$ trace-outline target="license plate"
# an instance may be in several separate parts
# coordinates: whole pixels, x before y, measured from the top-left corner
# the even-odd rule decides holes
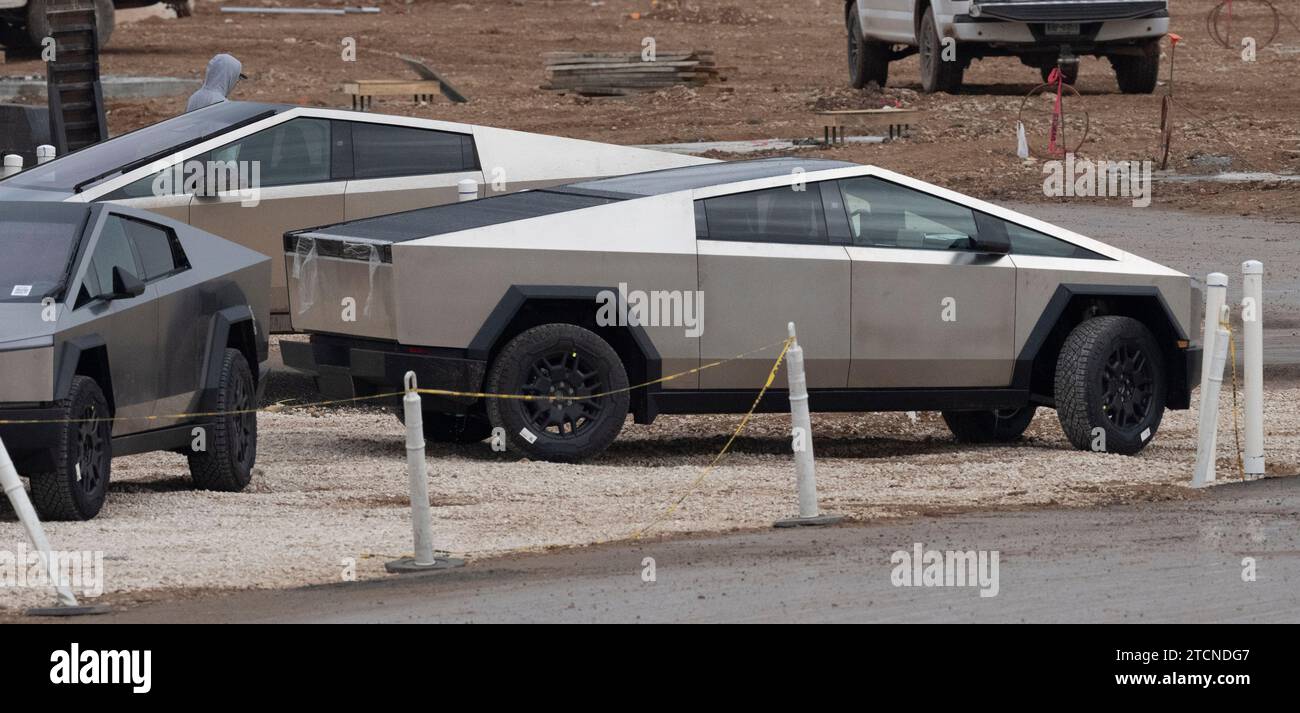
[[[1064,36],[1071,36],[1080,34],[1080,23],[1046,23],[1045,28],[1045,34],[1049,35]]]

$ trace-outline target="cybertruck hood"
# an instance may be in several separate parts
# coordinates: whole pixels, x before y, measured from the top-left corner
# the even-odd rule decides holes
[[[45,309],[41,304],[31,303],[0,304],[0,351],[32,348],[51,345],[58,326],[57,322],[45,320]],[[61,316],[66,307],[60,303],[52,307]]]
[[[53,202],[66,200],[71,197],[68,193],[57,191],[49,191],[7,187],[0,183],[0,202],[17,201]],[[0,206],[0,212],[4,208]]]

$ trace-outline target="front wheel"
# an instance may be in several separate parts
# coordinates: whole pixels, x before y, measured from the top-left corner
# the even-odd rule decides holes
[[[111,441],[112,421],[104,394],[96,382],[87,376],[75,376],[68,397],[61,405],[61,423],[51,427],[58,428],[59,441],[55,451],[55,468],[52,472],[31,475],[32,504],[42,520],[90,520],[99,513],[106,500],[111,473],[112,448]]]
[[[1131,455],[1141,451],[1156,433],[1165,409],[1167,382],[1163,355],[1151,332],[1138,320],[1120,316],[1102,316],[1087,320],[1073,330],[1062,347],[1057,363],[1055,381],[1055,398],[1058,418],[1069,441],[1078,449]]]
[[[511,447],[534,459],[574,463],[601,453],[618,437],[629,410],[628,376],[617,352],[596,333],[571,324],[548,324],[528,329],[511,340],[495,359],[488,374],[488,392],[495,394],[527,396],[531,398],[493,398],[486,401],[490,424],[504,429]]]

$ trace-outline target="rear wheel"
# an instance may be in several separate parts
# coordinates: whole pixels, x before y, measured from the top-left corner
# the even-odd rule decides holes
[[[1118,85],[1123,94],[1151,94],[1157,86],[1160,60],[1160,45],[1158,39],[1142,47],[1141,54],[1135,55],[1114,55],[1109,58],[1115,72]]]
[[[1166,374],[1161,351],[1150,331],[1135,319],[1119,316],[1103,316],[1087,320],[1073,330],[1062,347],[1057,364],[1055,383],[1055,398],[1058,416],[1066,436],[1076,448],[1131,455],[1140,452],[1155,434],[1162,419],[1166,396]]]
[[[492,393],[533,396],[537,399],[488,399],[487,410],[491,424],[503,428],[513,449],[517,449],[531,458],[551,461],[574,462],[600,454],[615,440],[625,421],[629,408],[628,377],[617,352],[597,334],[578,326],[566,324],[547,324],[527,330],[510,341],[493,362],[488,378],[488,391]]]
[[[63,403],[61,418],[66,422],[55,425],[59,432],[59,441],[55,453],[55,468],[53,472],[31,475],[32,502],[39,516],[45,520],[90,520],[99,513],[106,499],[111,473],[111,439],[112,423],[107,402],[98,384],[89,377],[75,376],[68,397]]]
[[[885,86],[888,76],[890,48],[887,43],[864,38],[856,4],[850,7],[848,29],[848,60],[851,85],[855,88],[864,88],[869,82],[874,82],[881,87]]]
[[[1008,442],[1018,440],[1031,423],[1037,410],[1036,406],[1027,406],[1019,408],[984,411],[942,411],[942,417],[957,441],[964,443],[981,443]]]
[[[250,483],[257,452],[257,402],[255,385],[247,361],[237,349],[225,349],[220,378],[217,385],[215,397],[205,410],[220,414],[200,426],[205,429],[203,450],[188,453],[191,476],[200,489],[233,492],[241,491]]]
[[[921,23],[918,39],[919,43],[918,50],[921,72],[921,83],[923,91],[927,93],[940,92],[957,93],[961,87],[965,68],[959,55],[944,61],[945,49],[937,30],[932,8],[927,8]]]

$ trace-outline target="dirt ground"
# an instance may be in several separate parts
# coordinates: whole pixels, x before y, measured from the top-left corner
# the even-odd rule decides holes
[[[814,108],[873,108],[897,102],[927,113],[911,139],[884,145],[851,145],[815,154],[880,165],[987,199],[1094,202],[1102,199],[1044,199],[1040,170],[1016,160],[1014,127],[1024,95],[1041,82],[1037,71],[1007,57],[978,61],[966,74],[967,90],[960,95],[921,95],[916,57],[893,64],[885,92],[859,92],[847,87],[842,4],[839,0],[712,2],[697,0],[375,0],[382,14],[335,16],[238,16],[219,13],[219,3],[200,0],[193,18],[152,18],[120,26],[102,61],[105,73],[197,77],[215,52],[230,52],[242,60],[250,79],[239,86],[236,99],[350,107],[338,85],[350,79],[411,77],[397,55],[424,57],[473,100],[458,106],[441,99],[420,107],[403,98],[377,102],[376,110],[630,144],[749,139],[821,137]],[[1295,74],[1300,65],[1300,28],[1284,18],[1278,37],[1251,62],[1211,41],[1204,17],[1217,0],[1174,0],[1172,26],[1185,40],[1178,46],[1175,79],[1180,108],[1170,167],[1183,174],[1241,171],[1294,172],[1300,159],[1300,132]],[[695,89],[679,88],[627,98],[593,99],[544,91],[543,52],[562,50],[640,50],[645,37],[654,37],[658,50],[713,49],[726,81]],[[1081,156],[1117,161],[1153,158],[1163,84],[1153,96],[1120,95],[1108,62],[1086,57],[1081,67],[1080,100],[1066,107],[1088,112],[1091,130]],[[1154,205],[1219,213],[1300,217],[1300,182],[1244,185],[1160,183]],[[108,120],[114,133],[132,129],[182,111],[185,96],[144,102],[113,102]],[[1238,7],[1235,34],[1265,34],[1269,27]],[[22,61],[0,66],[5,75],[43,74],[40,62]],[[357,62],[343,62],[342,43],[348,37],[357,40]],[[1168,41],[1161,77],[1168,77]]]
[[[115,459],[110,500],[98,518],[84,523],[46,523],[48,535],[60,550],[104,552],[106,602],[118,604],[210,590],[269,588],[340,582],[351,567],[360,579],[384,577],[383,564],[411,552],[410,511],[402,426],[385,410],[354,407],[262,415],[258,467],[248,491],[235,494],[194,491],[181,455],[155,454]],[[487,443],[459,447],[431,446],[428,458],[435,547],[474,558],[645,537],[764,528],[797,512],[787,415],[758,416],[719,467],[701,481],[704,467],[721,448],[739,419],[734,416],[664,417],[651,426],[630,425],[603,456],[581,465],[560,466],[493,452]],[[1168,412],[1154,442],[1137,457],[1079,452],[1067,445],[1053,412],[1041,409],[1024,442],[1012,446],[971,448],[953,442],[938,414],[922,413],[914,424],[906,414],[814,415],[818,483],[823,509],[859,520],[1049,506],[1084,507],[1110,503],[1195,498],[1200,493],[1187,487],[1195,454],[1195,411]],[[1292,386],[1267,393],[1269,474],[1288,475],[1300,472],[1300,389]],[[0,611],[49,602],[48,589],[0,590]],[[6,501],[0,504],[0,549],[13,551],[25,537]],[[273,399],[310,389],[301,376],[279,371],[271,388]],[[1236,478],[1230,446],[1218,461],[1223,479]],[[1231,400],[1225,394],[1221,431],[1231,443]]]

